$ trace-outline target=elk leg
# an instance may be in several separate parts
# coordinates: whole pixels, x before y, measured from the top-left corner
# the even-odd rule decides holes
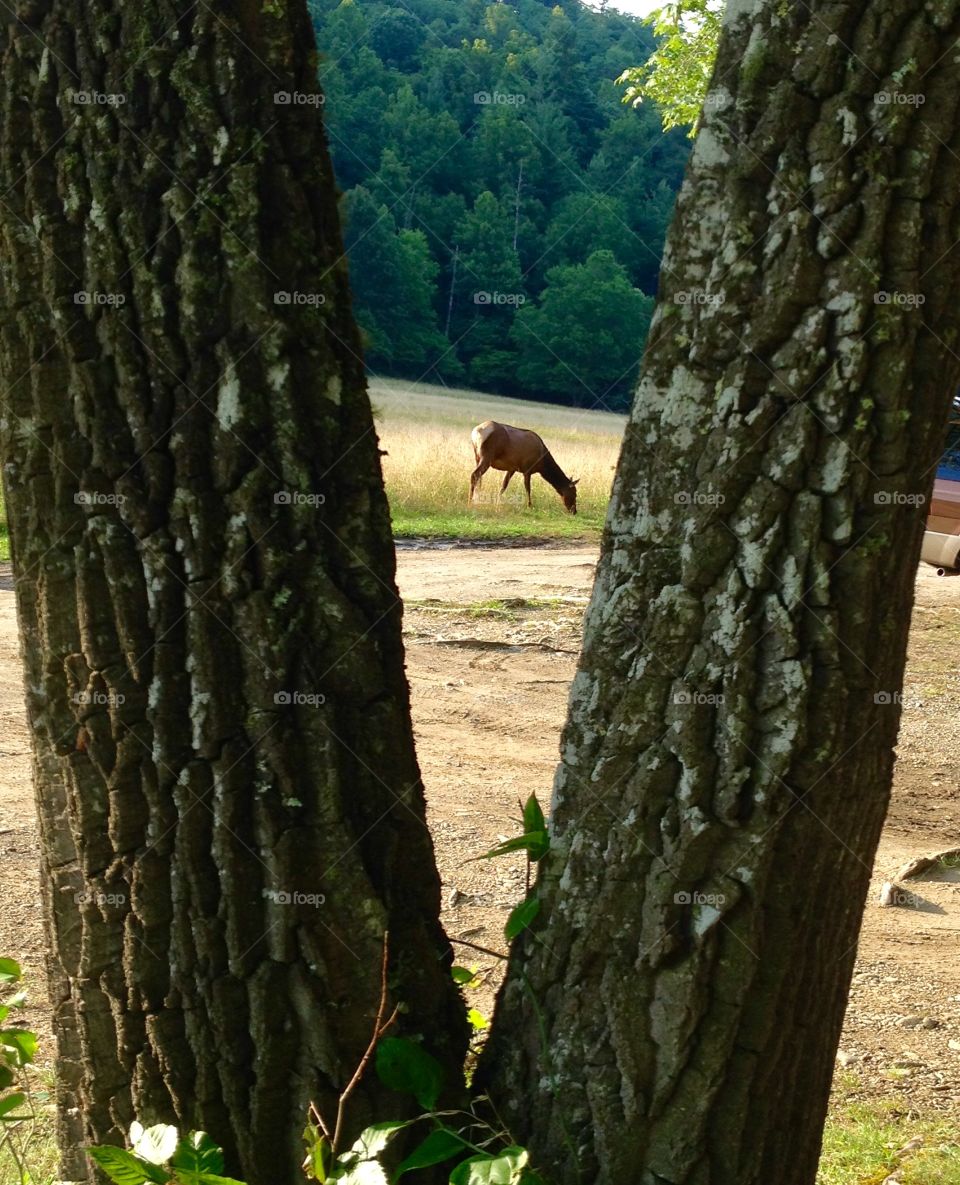
[[[524,473],[523,477],[526,494],[528,508],[532,509],[531,486],[531,473]]]
[[[505,492],[510,481],[514,475],[515,471],[507,471],[500,488],[500,496]]]
[[[483,475],[490,466],[488,462],[481,460],[471,475],[469,504],[474,501],[475,491],[481,480]]]

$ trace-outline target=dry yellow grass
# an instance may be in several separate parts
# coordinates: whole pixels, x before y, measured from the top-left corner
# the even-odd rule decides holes
[[[397,535],[580,535],[597,531],[603,522],[626,417],[602,411],[588,411],[397,380],[378,379],[370,381],[370,394],[382,447],[388,452],[382,462]],[[490,471],[484,476],[476,506],[468,507],[469,477],[475,464],[470,438],[471,428],[488,418],[538,431],[567,475],[578,479],[578,516],[568,516],[555,492],[538,476],[532,483],[533,511],[525,508],[522,479],[516,476],[501,500],[498,494],[503,475]]]

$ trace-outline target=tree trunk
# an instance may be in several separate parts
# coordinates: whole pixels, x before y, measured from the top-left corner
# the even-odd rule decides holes
[[[369,1039],[379,996],[383,932],[390,930],[390,1001],[402,1009],[397,1031],[422,1035],[457,1084],[465,1045],[462,1005],[449,977],[450,950],[439,923],[439,888],[412,739],[389,519],[346,278],[331,169],[319,115],[312,34],[303,4],[121,5],[115,0],[25,0],[0,32],[4,87],[0,155],[8,189],[0,206],[0,281],[6,313],[0,356],[4,392],[3,457],[36,773],[60,1071],[59,1107],[65,1178],[88,1179],[84,1143],[122,1141],[133,1117],[207,1130],[227,1148],[229,1172],[255,1185],[298,1181],[306,1103],[314,1098],[330,1116]],[[350,1102],[349,1130],[403,1107],[370,1073]]]
[[[541,914],[516,946],[479,1077],[516,1136],[560,1185],[812,1185],[871,864],[889,798],[907,631],[926,505],[958,370],[957,204],[960,197],[960,68],[950,47],[960,31],[956,2],[933,9],[860,0],[792,5],[730,2],[716,71],[664,258],[660,298],[617,474],[554,791],[552,846],[538,885]]]

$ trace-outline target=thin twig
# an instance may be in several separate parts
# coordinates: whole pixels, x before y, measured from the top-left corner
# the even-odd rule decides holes
[[[386,1010],[388,999],[388,983],[387,979],[389,948],[389,933],[385,930],[383,945],[381,988],[380,998],[372,1038],[352,1077],[340,1095],[334,1134],[331,1141],[332,1155],[336,1156],[344,1117],[346,1101],[359,1082],[381,1036],[394,1022],[399,1012],[399,1004],[395,1008],[385,1023],[383,1019]]]
[[[465,940],[454,938],[449,938],[451,942],[458,945],[462,945],[505,961],[507,960],[509,956],[491,949]]]
[[[323,1134],[332,1146],[332,1137],[315,1103],[311,1101],[308,1109],[311,1116],[316,1122]]]

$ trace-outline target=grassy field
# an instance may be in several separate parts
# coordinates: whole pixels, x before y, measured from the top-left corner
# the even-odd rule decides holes
[[[510,399],[464,390],[382,379],[370,381],[370,393],[382,446],[387,452],[383,462],[395,533],[398,537],[531,538],[595,538],[602,528],[626,417],[599,411],[588,411]],[[490,418],[539,431],[566,475],[578,479],[578,515],[568,515],[556,493],[539,476],[532,479],[533,509],[526,508],[521,475],[515,476],[502,500],[498,493],[503,475],[490,470],[483,479],[476,504],[468,507],[469,477],[475,465],[469,433],[476,424]],[[9,560],[9,542],[3,502],[0,494],[0,561]]]
[[[382,459],[396,536],[441,536],[477,538],[542,537],[571,538],[595,537],[602,527],[626,417],[600,411],[587,411],[397,380],[376,379],[370,381],[370,394],[382,447],[389,454]],[[503,475],[490,470],[482,481],[476,505],[468,506],[469,478],[475,464],[470,438],[470,429],[489,418],[540,432],[564,472],[578,480],[578,515],[568,515],[556,493],[539,476],[532,479],[533,510],[526,509],[521,476],[515,476],[502,500],[498,495]]]
[[[881,1104],[834,1104],[825,1129],[817,1185],[881,1185],[887,1177],[895,1173],[898,1185],[960,1185],[960,1145],[953,1116],[917,1120],[908,1118],[909,1103],[890,1099]],[[919,1145],[910,1151],[904,1147],[911,1141]]]

